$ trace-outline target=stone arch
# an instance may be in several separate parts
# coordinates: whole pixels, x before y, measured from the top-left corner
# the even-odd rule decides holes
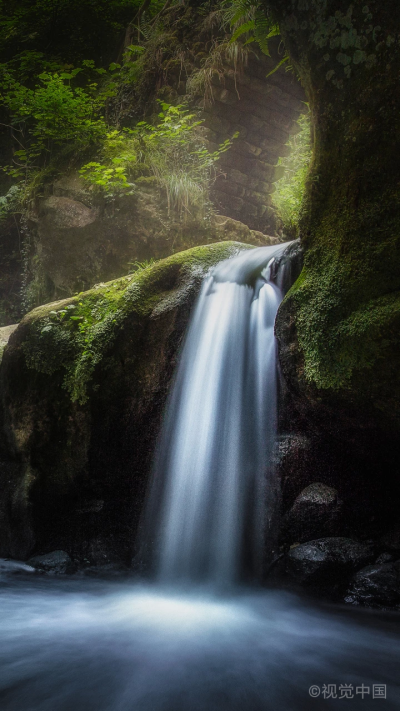
[[[209,146],[214,149],[237,131],[240,135],[233,143],[232,148],[219,159],[222,173],[216,180],[212,193],[213,202],[221,213],[247,224],[251,229],[274,235],[276,227],[275,211],[272,205],[272,195],[275,190],[274,184],[283,174],[283,169],[278,164],[279,158],[289,154],[287,143],[291,135],[298,132],[297,120],[305,108],[305,93],[295,75],[281,67],[271,75],[267,76],[276,65],[275,60],[252,52],[245,67],[239,72],[227,64],[223,75],[215,75],[212,81],[212,101],[203,99],[197,104],[201,110]]]

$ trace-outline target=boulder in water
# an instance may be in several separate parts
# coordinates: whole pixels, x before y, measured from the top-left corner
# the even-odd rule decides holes
[[[288,543],[308,541],[318,537],[334,535],[337,531],[340,523],[342,508],[342,503],[339,498],[337,490],[320,482],[316,482],[303,489],[295,501],[292,507],[285,517],[283,523],[282,540]]]
[[[64,574],[72,571],[73,565],[71,558],[65,551],[59,550],[55,550],[55,551],[42,555],[35,556],[29,559],[27,564],[40,571],[55,575],[58,574]]]
[[[369,565],[363,568],[352,577],[345,601],[350,603],[372,607],[391,607],[400,605],[400,561]]]
[[[360,543],[351,539],[342,537],[327,537],[311,541],[292,547],[287,556],[287,573],[301,584],[316,587],[328,587],[333,590],[346,583],[353,573],[374,560],[375,554],[373,545],[368,543]]]

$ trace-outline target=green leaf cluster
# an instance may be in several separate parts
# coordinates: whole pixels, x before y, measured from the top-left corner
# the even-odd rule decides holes
[[[232,31],[231,42],[235,42],[240,38],[245,40],[244,44],[246,45],[256,41],[263,53],[270,57],[269,42],[270,39],[280,34],[279,28],[275,20],[265,9],[260,2],[254,2],[254,0],[226,0],[224,3],[224,12],[225,20],[229,25]]]
[[[214,173],[215,165],[221,154],[231,146],[231,140],[227,140],[214,151],[209,151],[199,130],[201,123],[184,105],[173,106],[161,101],[161,108],[156,125],[141,121],[133,128],[126,128],[109,132],[104,140],[102,150],[102,162],[90,162],[81,169],[81,174],[87,182],[96,186],[112,197],[119,192],[132,192],[135,180],[141,177],[153,177],[164,191],[167,199],[168,210],[174,208],[185,214],[193,208],[204,209],[208,199],[208,192]]]
[[[37,64],[43,63],[41,70],[45,69],[45,64],[49,62],[57,63],[57,68],[67,63],[80,64],[83,59],[89,58],[106,67],[115,56],[121,36],[141,5],[143,0],[0,0],[0,62],[12,62],[14,67],[24,68],[25,76],[37,75]]]
[[[98,83],[90,81],[83,87],[73,85],[73,80],[84,68],[77,68],[67,71],[51,73],[47,72],[41,73],[38,78],[39,82],[32,88],[19,82],[9,73],[4,74],[0,83],[0,104],[8,111],[11,134],[14,141],[14,159],[12,165],[2,166],[2,169],[14,178],[28,180],[34,172],[44,168],[60,147],[64,149],[69,144],[79,151],[99,142],[106,136],[108,128],[102,113],[106,97],[98,92]]]

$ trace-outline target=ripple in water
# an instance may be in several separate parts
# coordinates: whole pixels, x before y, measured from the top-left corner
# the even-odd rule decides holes
[[[201,590],[185,594],[158,587],[90,581],[51,581],[47,579],[5,587],[0,599],[0,707],[2,711],[291,711],[348,707],[360,711],[381,705],[386,711],[400,708],[399,670],[400,654],[399,619],[394,615],[316,605],[285,592],[244,590],[232,596],[218,597]],[[387,684],[387,701],[368,698],[338,699],[310,698],[309,686],[325,684],[361,686]]]

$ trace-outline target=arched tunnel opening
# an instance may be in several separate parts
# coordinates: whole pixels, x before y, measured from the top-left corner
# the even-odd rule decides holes
[[[254,230],[273,235],[277,229],[277,215],[273,200],[276,182],[284,176],[285,168],[278,161],[290,153],[289,139],[300,130],[298,123],[300,116],[308,111],[304,89],[294,74],[279,66],[279,55],[272,59],[260,53],[253,52],[248,55],[245,65],[238,69],[227,62],[224,73],[215,73],[211,80],[210,95],[199,100],[198,104],[201,109],[209,148],[214,149],[237,133],[230,149],[220,157],[221,174],[216,179],[212,193],[213,203],[220,213],[244,223]]]

